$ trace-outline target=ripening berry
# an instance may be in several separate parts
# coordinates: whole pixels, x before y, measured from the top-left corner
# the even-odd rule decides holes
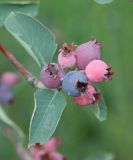
[[[83,106],[91,105],[96,103],[98,99],[99,100],[100,99],[100,95],[99,94],[94,87],[90,84],[88,84],[86,88],[86,90],[82,95],[77,97],[73,97],[74,102],[78,105]]]
[[[44,144],[44,147],[47,153],[48,152],[54,152],[58,147],[59,146],[61,145],[61,140],[58,138],[54,137],[50,139]]]
[[[60,87],[60,86],[62,82],[63,72],[59,65],[55,63],[50,63],[46,65],[42,68],[40,75],[40,79],[43,84],[48,88],[54,88],[52,89],[56,88]]]
[[[105,80],[109,80],[112,79],[113,71],[112,73],[111,67],[108,66],[104,61],[100,60],[94,60],[92,61],[86,66],[85,71],[86,75],[90,81],[94,82],[96,83],[101,82]]]
[[[30,152],[31,156],[34,156],[32,157],[36,160],[65,160],[65,157],[61,154],[57,152],[57,149],[60,144],[60,140],[56,138],[52,138],[49,140],[44,144],[37,143],[33,146],[30,148]]]
[[[82,70],[86,69],[85,68],[89,63],[90,62],[95,59],[100,59],[100,50],[101,46],[100,43],[98,43],[96,39],[94,39],[90,41],[85,43],[78,46],[75,51],[76,61],[77,67]]]
[[[48,157],[49,159],[50,160],[66,160],[66,158],[61,154],[57,152],[53,152],[51,153],[50,153]]]
[[[69,72],[64,76],[62,86],[63,89],[68,95],[73,96],[80,96],[82,92],[82,90],[83,92],[85,88],[87,83],[87,78],[85,74],[81,71],[71,71]]]
[[[6,72],[2,74],[0,78],[0,81],[5,84],[10,85],[12,85],[17,83],[21,80],[20,79],[17,74],[16,74],[12,72]]]
[[[10,86],[0,82],[0,104],[3,104],[1,105],[6,104],[7,104],[13,101],[14,97],[13,92]]]
[[[70,68],[70,69],[75,66],[76,60],[75,55],[73,54],[76,54],[72,51],[74,46],[74,43],[72,43],[69,47],[65,42],[63,45],[63,49],[62,47],[59,51],[60,52],[58,56],[58,62],[61,66],[63,68]]]

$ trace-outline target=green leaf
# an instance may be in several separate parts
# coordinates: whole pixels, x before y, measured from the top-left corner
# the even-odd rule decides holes
[[[39,3],[39,0],[1,0],[0,3],[0,4],[5,3],[3,4],[7,3],[12,4],[17,4],[15,3],[20,4],[28,4],[35,3]]]
[[[0,130],[6,134],[6,135],[11,136],[12,140],[18,143],[22,143],[22,141],[24,137],[24,135],[20,128],[9,118],[1,106],[0,107]]]
[[[107,4],[113,2],[113,0],[93,0],[99,4]]]
[[[107,108],[103,97],[101,94],[101,98],[97,103],[95,114],[97,118],[99,121],[103,121],[106,120],[107,114]]]
[[[18,11],[26,14],[32,16],[36,16],[38,12],[38,1],[23,1],[25,2],[21,1],[19,2],[11,1],[13,2],[7,1],[5,2],[1,2],[0,5],[0,26],[1,28],[4,24],[4,22],[6,18],[9,14],[9,13],[13,11],[16,12]]]
[[[26,15],[18,13],[14,13],[12,12],[7,18],[5,22],[5,26],[10,33],[14,36],[33,58],[41,68],[45,63],[50,63],[56,50],[57,45],[56,44],[54,35],[50,32],[48,28],[47,28],[43,25],[37,20],[36,19]]]
[[[55,130],[59,121],[63,111],[66,105],[66,102],[64,97],[60,92],[47,89],[38,89],[35,94],[35,108],[32,116],[30,128],[30,135],[29,146],[35,144],[35,143],[39,143],[43,144],[51,137]]]

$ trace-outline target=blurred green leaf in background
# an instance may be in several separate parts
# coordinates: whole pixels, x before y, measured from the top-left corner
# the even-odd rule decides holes
[[[4,0],[6,1],[0,1],[0,27],[2,27],[6,18],[10,12],[14,11],[15,12],[21,12],[31,16],[36,16],[38,12],[38,6],[39,4],[38,3],[40,2],[36,1],[21,1],[23,2],[19,1],[8,1]]]
[[[17,143],[22,143],[23,141],[24,135],[20,128],[9,118],[2,107],[0,105],[0,129],[3,133],[4,135],[8,137],[8,136],[12,136],[10,138]]]
[[[114,0],[93,0],[99,4],[107,4],[112,2]]]

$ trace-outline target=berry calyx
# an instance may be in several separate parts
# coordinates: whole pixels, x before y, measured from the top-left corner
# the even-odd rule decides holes
[[[40,79],[43,84],[48,88],[51,88],[52,89],[60,87],[62,80],[63,75],[64,73],[63,71],[58,64],[54,63],[50,63],[46,65],[42,68],[40,75]]]
[[[63,68],[70,68],[70,69],[74,67],[76,62],[76,59],[74,54],[75,54],[73,51],[74,43],[72,43],[69,47],[66,42],[65,44],[64,42],[63,46],[64,47],[60,49],[59,52],[58,58],[58,62],[62,67]]]
[[[69,56],[69,54],[71,54],[73,50],[74,46],[74,42],[73,44],[72,42],[70,46],[67,45],[67,43],[64,43],[63,45],[63,49],[62,47],[59,51],[60,52],[65,56]]]
[[[100,59],[100,52],[101,44],[99,42],[98,43],[96,39],[92,39],[91,41],[84,43],[78,46],[75,51],[76,63],[76,64],[78,68],[79,69],[84,70],[85,68],[88,64],[89,63],[93,60],[96,59]]]
[[[86,88],[85,92],[80,95],[82,96],[74,97],[73,98],[74,102],[78,105],[83,106],[91,105],[96,103],[100,98],[100,95],[96,90],[91,84],[88,84],[86,87]]]
[[[111,80],[114,73],[111,68],[111,67],[108,66],[104,61],[100,60],[94,60],[92,61],[86,66],[85,71],[86,75],[90,81],[97,83],[107,80]]]

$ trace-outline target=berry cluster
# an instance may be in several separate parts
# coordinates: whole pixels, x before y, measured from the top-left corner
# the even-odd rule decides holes
[[[15,73],[11,72],[6,72],[0,75],[0,104],[4,105],[7,104],[11,103],[14,99],[14,94],[12,89],[12,85],[13,85],[19,82],[20,80],[19,78]]]
[[[86,43],[82,44],[78,46],[74,49],[74,43],[72,43],[69,47],[65,42],[63,45],[63,49],[62,47],[59,51],[58,60],[58,64],[54,63],[50,63],[44,66],[41,71],[40,76],[40,78],[43,84],[48,88],[54,89],[57,88],[61,88],[70,96],[72,96],[75,103],[82,106],[87,105],[94,104],[100,99],[100,95],[93,85],[93,83],[98,83],[103,82],[103,81],[112,79],[113,71],[112,73],[111,67],[104,62],[104,61],[100,60],[100,54],[101,44],[96,41],[98,40],[94,39]]]

